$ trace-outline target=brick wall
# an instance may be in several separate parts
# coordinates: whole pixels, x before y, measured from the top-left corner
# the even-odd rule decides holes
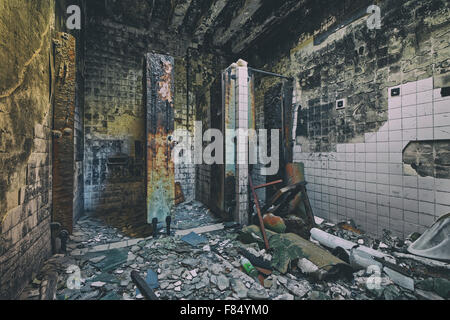
[[[0,223],[0,299],[15,299],[25,285],[39,269],[42,263],[50,254],[50,243],[51,173],[52,169],[51,158],[51,97],[49,61],[52,35],[53,1],[48,0],[37,2],[8,0],[0,2],[0,9],[3,18],[0,22],[0,41],[8,50],[0,50],[0,61],[2,73],[0,77]]]
[[[53,40],[55,56],[55,83],[54,98],[53,121],[53,129],[58,133],[53,136],[53,166],[52,171],[53,187],[52,192],[53,196],[53,200],[52,212],[54,221],[60,223],[62,228],[71,232],[74,224],[74,189],[75,185],[74,176],[75,160],[74,162],[75,120],[76,58],[76,39],[72,36],[66,33],[58,33]]]

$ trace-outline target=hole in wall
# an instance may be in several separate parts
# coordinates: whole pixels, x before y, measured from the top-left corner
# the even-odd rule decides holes
[[[429,141],[424,141],[410,142],[403,151],[403,159],[404,173],[408,175],[417,175],[423,177],[432,177],[442,179],[450,179],[450,140],[431,140]]]
[[[446,97],[450,96],[450,87],[445,87],[441,89],[441,95],[442,97]]]

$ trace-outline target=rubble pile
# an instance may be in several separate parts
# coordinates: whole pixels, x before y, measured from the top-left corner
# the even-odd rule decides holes
[[[240,300],[244,299],[263,300],[358,300],[384,299],[389,300],[446,299],[450,297],[449,269],[431,268],[411,259],[396,259],[391,267],[412,279],[415,285],[411,291],[395,279],[391,279],[384,271],[367,268],[353,269],[348,273],[351,262],[344,252],[329,250],[313,240],[302,239],[300,245],[310,245],[320,249],[313,252],[321,252],[318,259],[309,259],[307,250],[295,247],[298,236],[291,234],[280,235],[268,231],[270,242],[281,241],[279,246],[267,251],[258,240],[241,242],[243,236],[255,227],[239,228],[232,224],[227,228],[195,236],[203,241],[193,246],[181,236],[175,234],[177,230],[202,226],[217,222],[203,205],[193,202],[179,206],[171,237],[164,234],[165,229],[156,237],[132,239],[92,218],[84,218],[78,224],[74,233],[70,238],[65,255],[56,255],[48,261],[43,274],[39,274],[22,296],[25,299],[38,299],[50,293],[42,285],[49,277],[45,270],[57,270],[58,275],[53,298],[61,300],[132,300],[145,298],[137,288],[130,274],[136,270],[160,300]],[[401,240],[386,232],[382,239],[374,239],[359,231],[352,221],[336,225],[322,221],[317,228],[330,234],[391,256],[395,252],[406,253],[406,249],[413,239]],[[244,255],[250,258],[260,272],[258,277],[248,276],[240,263]],[[347,275],[316,265],[321,261],[325,262],[331,259],[348,271]],[[326,276],[317,272],[323,269],[330,271]],[[258,238],[257,232],[250,231],[251,236]],[[189,219],[189,211],[195,218]],[[283,245],[290,250],[283,250]]]
[[[207,208],[201,203],[197,201],[192,201],[181,204],[177,206],[174,214],[174,218],[175,222],[174,225],[175,229],[182,230],[194,228],[218,223],[222,221],[215,217],[208,208]]]

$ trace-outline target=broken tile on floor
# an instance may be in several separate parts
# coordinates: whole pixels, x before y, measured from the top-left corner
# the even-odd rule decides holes
[[[191,245],[192,246],[197,246],[201,244],[208,243],[208,241],[206,237],[199,235],[194,232],[192,232],[182,237],[181,240]]]

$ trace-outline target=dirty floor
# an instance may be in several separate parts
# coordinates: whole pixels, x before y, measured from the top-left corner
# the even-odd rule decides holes
[[[113,227],[106,225],[100,218],[84,217],[78,223],[67,247],[67,255],[56,255],[47,262],[48,267],[42,270],[58,271],[56,299],[61,300],[139,300],[144,298],[137,289],[131,278],[131,271],[136,270],[154,290],[157,297],[164,300],[240,300],[244,299],[267,300],[368,300],[376,299],[399,300],[438,298],[448,294],[449,282],[440,274],[433,274],[426,268],[413,261],[404,261],[401,266],[414,272],[417,288],[428,289],[412,291],[400,287],[385,277],[379,287],[374,288],[367,285],[370,275],[364,270],[356,272],[352,280],[338,279],[331,281],[317,281],[310,278],[293,264],[286,275],[275,271],[269,276],[254,278],[247,275],[240,266],[241,256],[238,249],[242,247],[257,256],[267,259],[272,258],[269,254],[255,245],[245,245],[238,240],[239,228],[232,225],[224,229],[199,235],[205,240],[194,246],[182,240],[181,236],[173,234],[179,231],[220,223],[207,208],[197,201],[178,205],[171,236],[166,236],[163,229],[158,237],[132,238]],[[322,222],[321,228],[340,237],[374,247],[383,248],[388,251],[402,247],[402,242],[386,233],[383,239],[371,239],[348,224],[338,226]],[[38,299],[42,294],[43,282],[48,282],[46,274],[39,274],[22,294],[22,299]],[[436,290],[442,295],[436,296]]]

